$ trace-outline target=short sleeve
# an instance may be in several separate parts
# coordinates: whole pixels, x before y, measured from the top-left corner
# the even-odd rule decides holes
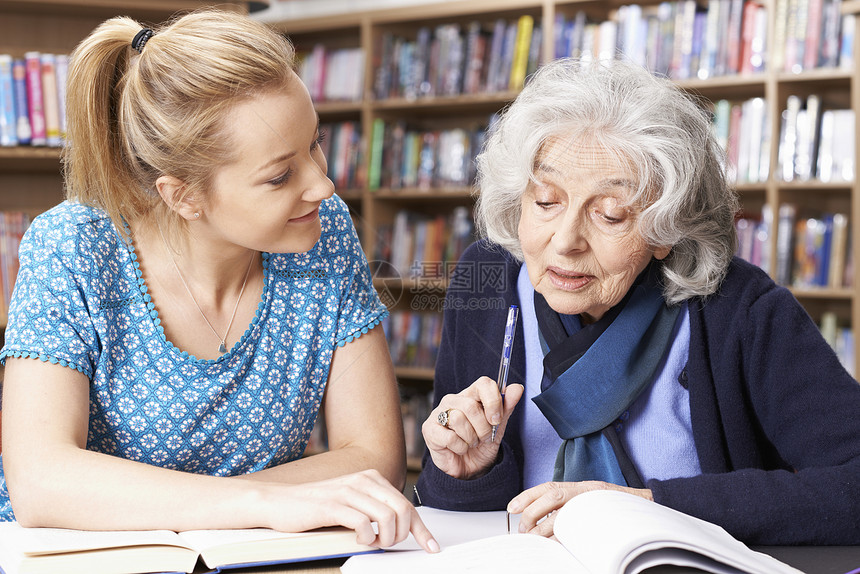
[[[24,235],[19,250],[20,265],[9,310],[4,346],[0,353],[0,363],[4,364],[8,357],[34,358],[75,369],[92,379],[97,361],[97,336],[84,292],[87,282],[84,276],[75,274],[72,270],[80,267],[77,263],[77,242],[74,237],[64,237],[63,225],[51,225],[51,220],[41,221],[37,218]]]
[[[342,208],[336,209],[332,216],[332,227],[340,231],[340,249],[345,273],[344,289],[342,294],[335,341],[337,346],[342,346],[366,333],[380,323],[388,314],[388,309],[382,302],[372,283],[368,262],[359,241],[356,231],[345,205],[338,200]],[[340,258],[336,256],[335,261]]]

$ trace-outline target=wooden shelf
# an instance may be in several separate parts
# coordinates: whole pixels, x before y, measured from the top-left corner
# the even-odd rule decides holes
[[[46,172],[57,173],[60,167],[60,148],[20,146],[16,147],[0,147],[0,172]]]
[[[395,375],[400,379],[406,379],[428,381],[432,382],[434,377],[434,369],[425,367],[413,367],[395,366]]]
[[[211,6],[214,2],[203,0],[147,0],[143,1],[129,0],[0,0],[0,12],[37,13],[50,13],[54,15],[103,15],[107,17],[114,15],[127,15],[140,16],[145,15],[162,17],[173,12],[194,10],[206,6]],[[221,7],[237,9],[245,11],[248,3],[238,0],[222,0],[218,3]]]

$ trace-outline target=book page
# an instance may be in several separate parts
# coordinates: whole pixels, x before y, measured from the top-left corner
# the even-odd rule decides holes
[[[89,531],[53,528],[24,528],[16,522],[0,522],[0,545],[15,549],[19,552],[32,555],[50,554],[84,550],[141,546],[156,546],[160,545],[185,547],[181,538],[174,532],[165,530],[151,531]]]
[[[445,547],[437,555],[419,551],[385,552],[381,554],[356,556],[349,558],[341,568],[342,574],[433,574],[448,573],[483,574],[521,574],[532,572],[575,574],[591,574],[581,563],[572,556],[556,541],[536,535],[524,534],[506,534]]]
[[[593,572],[617,572],[633,574],[642,570],[644,566],[627,567],[643,552],[664,548],[676,548],[691,551],[687,556],[693,559],[697,553],[750,574],[800,574],[797,570],[769,556],[752,550],[729,534],[721,527],[633,495],[616,491],[603,490],[587,492],[574,497],[560,510],[554,526],[557,538]],[[709,572],[709,561],[703,560],[697,567]]]
[[[502,534],[507,534],[506,512],[502,511],[472,512],[463,512],[442,510],[425,506],[416,508],[423,521],[439,544],[441,548]],[[420,550],[421,548],[410,533],[407,539],[386,550]],[[511,531],[516,533],[519,523],[519,515],[511,515]]]
[[[232,530],[201,530],[180,532],[180,536],[199,553],[204,562],[211,568],[225,565],[282,563],[311,558],[324,558],[350,555],[366,552],[381,552],[378,548],[357,543],[355,532],[349,529],[340,527],[318,529],[300,533],[286,533],[263,528]]]

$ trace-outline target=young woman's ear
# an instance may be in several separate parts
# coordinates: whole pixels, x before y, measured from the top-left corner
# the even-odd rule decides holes
[[[184,219],[191,221],[201,218],[202,209],[194,193],[188,193],[185,182],[173,176],[164,175],[157,178],[156,183],[156,188],[163,201],[175,212]]]

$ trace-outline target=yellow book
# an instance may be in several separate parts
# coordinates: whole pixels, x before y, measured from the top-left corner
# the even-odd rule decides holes
[[[521,15],[518,21],[514,53],[511,68],[508,87],[510,91],[517,91],[521,90],[524,84],[528,63],[529,53],[534,23],[533,17],[529,15]]]
[[[348,556],[363,553],[381,551],[373,547],[357,544],[354,531],[344,528],[327,528],[301,533],[284,533],[267,529],[172,531],[86,531],[52,528],[25,528],[14,522],[1,522],[0,527],[0,570],[6,574],[45,574],[61,572],[65,574],[133,574],[149,572],[192,572],[199,559],[207,568],[215,570]]]

